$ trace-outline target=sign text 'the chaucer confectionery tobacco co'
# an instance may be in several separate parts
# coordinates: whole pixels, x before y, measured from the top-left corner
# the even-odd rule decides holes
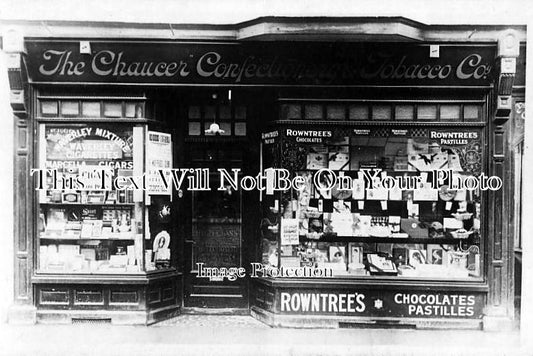
[[[488,86],[492,80],[494,47],[484,47],[446,46],[441,52],[440,58],[429,58],[427,46],[420,45],[364,44],[321,44],[312,47],[304,43],[207,43],[197,44],[187,43],[97,42],[91,43],[91,54],[79,54],[78,42],[48,42],[30,41],[27,45],[28,51],[27,62],[30,79],[35,82],[87,82],[191,84],[263,85],[355,85]]]

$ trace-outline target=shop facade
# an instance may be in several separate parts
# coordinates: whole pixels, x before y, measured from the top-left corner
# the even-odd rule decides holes
[[[179,34],[168,40],[155,25],[143,35],[98,37],[81,35],[68,38],[43,35],[36,24],[28,34],[5,39],[15,131],[15,298],[11,318],[44,322],[100,322],[150,324],[186,312],[217,308],[247,313],[272,326],[347,326],[364,324],[411,327],[510,328],[514,319],[514,252],[518,232],[507,219],[514,187],[507,166],[514,132],[525,85],[525,27],[486,26],[468,38],[468,28],[421,25],[408,20],[310,19],[317,27],[310,33],[302,19],[261,18],[233,26],[176,27]],[[301,180],[299,189],[260,190],[250,177],[279,170]],[[163,178],[181,180],[181,187],[166,186],[161,178],[148,178],[146,190],[121,188],[144,183],[135,177],[162,169],[179,169]],[[451,188],[453,181],[436,175],[438,170],[480,184],[479,189]],[[366,176],[400,182],[397,189],[365,188]],[[245,268],[242,277],[219,276],[211,269]],[[350,188],[325,187],[338,179],[350,182]],[[282,271],[308,270],[321,275],[301,276]],[[421,190],[403,184],[420,176]],[[440,179],[438,190],[428,185]]]

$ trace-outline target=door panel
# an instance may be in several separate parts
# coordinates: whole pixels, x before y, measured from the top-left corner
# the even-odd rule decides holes
[[[185,307],[215,307],[220,308],[229,307],[234,308],[247,306],[247,301],[245,293],[245,281],[238,279],[230,282],[227,278],[198,278],[198,264],[203,264],[202,267],[233,268],[242,267],[242,200],[240,192],[229,187],[221,191],[217,190],[218,184],[218,175],[210,175],[211,191],[191,191],[191,233],[188,242],[187,263],[189,271],[186,276],[185,291]]]

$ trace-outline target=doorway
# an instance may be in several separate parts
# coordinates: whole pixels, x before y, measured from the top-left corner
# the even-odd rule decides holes
[[[242,198],[239,190],[235,190],[229,185],[225,185],[223,190],[218,190],[220,182],[218,174],[212,172],[209,176],[210,190],[206,191],[192,191],[190,195],[190,207],[191,211],[190,226],[190,238],[186,240],[185,271],[185,291],[184,306],[200,308],[246,308],[248,304],[246,293],[246,280],[235,275],[221,275],[228,271],[243,267],[242,234]]]

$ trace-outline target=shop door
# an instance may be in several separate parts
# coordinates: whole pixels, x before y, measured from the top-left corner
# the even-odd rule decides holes
[[[218,190],[220,175],[211,173],[209,181],[212,190],[204,191],[191,191],[190,196],[190,207],[191,211],[190,222],[190,236],[186,241],[185,292],[184,307],[221,308],[247,308],[246,283],[244,278],[231,278],[218,276],[211,268],[215,268],[219,270],[242,267],[242,198],[240,192],[227,185],[224,190]]]

